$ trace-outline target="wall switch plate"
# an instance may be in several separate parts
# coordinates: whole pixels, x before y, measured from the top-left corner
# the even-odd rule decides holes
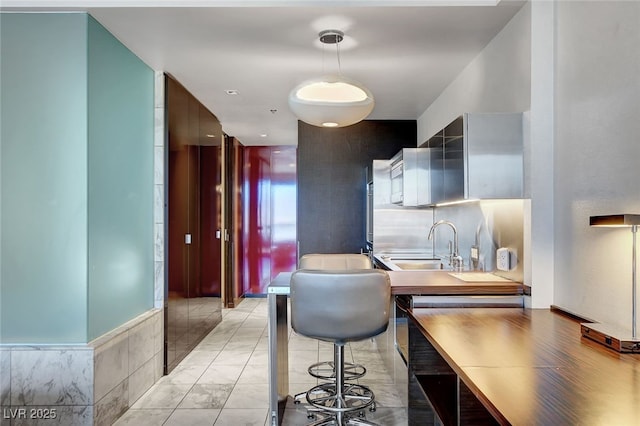
[[[496,255],[496,266],[498,270],[505,271],[509,271],[515,268],[517,261],[515,258],[515,253],[512,249],[502,247],[497,250]]]

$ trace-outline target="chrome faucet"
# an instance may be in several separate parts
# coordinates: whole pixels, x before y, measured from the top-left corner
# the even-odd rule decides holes
[[[458,238],[457,230],[455,226],[452,222],[444,220],[440,220],[432,225],[428,235],[428,239],[431,240],[433,236],[434,230],[439,226],[444,224],[450,226],[453,231],[454,237],[453,247],[451,250],[449,261],[449,265],[456,271],[462,270],[463,264],[462,258],[459,253]]]

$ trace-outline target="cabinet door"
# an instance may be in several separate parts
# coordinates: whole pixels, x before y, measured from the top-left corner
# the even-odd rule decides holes
[[[522,198],[523,194],[523,146],[522,113],[508,113],[478,114],[466,114],[465,134],[466,142],[466,172],[467,176],[465,198],[482,199],[499,199]]]
[[[459,200],[464,199],[464,160],[463,137],[447,140],[444,146],[444,201]]]
[[[444,185],[444,131],[441,131],[427,141],[427,147],[430,148],[430,165],[431,203],[434,204],[441,202],[445,200]]]
[[[465,192],[465,150],[463,132],[464,124],[463,117],[459,117],[444,129],[444,197],[445,201],[460,200],[464,198]]]

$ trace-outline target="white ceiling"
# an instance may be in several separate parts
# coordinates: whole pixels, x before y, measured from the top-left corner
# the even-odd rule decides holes
[[[323,48],[317,39],[317,33],[328,28],[345,31],[345,39],[341,44],[341,73],[367,85],[377,103],[369,119],[417,119],[462,70],[505,25],[522,6],[523,1],[503,1],[497,6],[481,5],[487,0],[386,0],[321,1],[317,0],[280,1],[260,0],[245,1],[199,0],[186,1],[168,0],[87,0],[83,1],[29,0],[3,0],[3,10],[44,8],[87,11],[139,57],[152,68],[170,73],[218,117],[225,133],[237,137],[244,145],[295,145],[297,141],[297,119],[289,110],[287,102],[289,91],[301,81],[338,70],[335,49]],[[228,89],[238,90],[238,96],[226,95]]]

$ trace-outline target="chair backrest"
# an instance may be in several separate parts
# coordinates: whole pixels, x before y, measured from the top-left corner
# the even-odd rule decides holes
[[[362,340],[378,335],[386,330],[389,318],[391,292],[388,274],[384,271],[375,269],[363,270],[326,271],[299,269],[292,274],[290,286],[291,312],[291,326],[297,333],[317,339],[338,343]]]
[[[360,269],[372,269],[373,267],[372,263],[368,256],[361,254],[354,254],[348,253],[346,254],[311,254],[303,255],[299,261],[299,269],[339,270]]]

